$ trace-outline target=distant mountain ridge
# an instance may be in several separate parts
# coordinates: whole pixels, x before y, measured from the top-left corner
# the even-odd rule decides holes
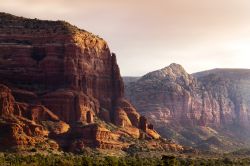
[[[249,141],[247,132],[250,128],[250,79],[250,70],[246,69],[216,69],[192,74],[188,74],[182,66],[174,63],[162,69],[151,72],[141,77],[137,81],[126,84],[125,87],[126,97],[135,105],[139,112],[149,118],[154,124],[160,133],[166,137],[174,139],[179,142],[184,144],[206,149],[214,148],[216,150],[219,146],[219,142],[227,148],[232,147],[234,142],[239,145],[246,145]],[[217,142],[214,146],[211,142],[211,140]]]
[[[124,83],[126,84],[129,83],[137,81],[140,77],[137,77],[133,76],[135,77],[129,76],[123,76],[122,78]]]
[[[234,68],[236,69],[232,68],[214,68],[216,69],[209,70],[193,73],[192,75],[199,78],[200,77],[206,76],[210,74],[217,74],[217,75],[233,79],[235,78],[242,79],[250,79],[250,69],[242,69]]]

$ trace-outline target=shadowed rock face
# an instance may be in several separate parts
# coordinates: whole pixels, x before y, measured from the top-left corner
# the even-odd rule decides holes
[[[124,86],[117,63],[115,54],[110,52],[106,42],[102,39],[86,31],[82,30],[63,21],[46,21],[27,19],[0,12],[0,85],[6,87],[1,89],[0,114],[2,118],[11,115],[15,119],[24,119],[39,126],[41,131],[46,131],[49,137],[57,140],[58,143],[70,149],[72,142],[79,131],[85,136],[83,141],[78,141],[82,143],[90,141],[87,138],[94,138],[96,143],[98,137],[99,142],[96,147],[111,147],[112,142],[120,148],[122,144],[119,139],[123,134],[138,137],[140,131],[138,127],[140,116],[135,109],[124,97]],[[103,126],[95,124],[100,119],[106,122],[111,122],[126,130],[126,133],[115,136],[115,139],[108,139],[113,137],[110,131]],[[159,134],[152,129],[148,129],[143,131],[151,138],[159,138]],[[18,120],[16,130],[24,130],[24,126],[19,126]],[[27,138],[33,139],[34,131],[32,130]],[[105,133],[105,137],[102,137],[100,133]],[[62,132],[56,127],[61,126]],[[51,126],[54,121],[58,123]],[[89,134],[84,131],[91,131]],[[4,121],[9,123],[9,119]],[[27,135],[24,131],[23,135]]]
[[[234,113],[235,113],[234,123],[243,127],[248,128],[249,128],[250,118],[250,70],[248,69],[213,69],[215,70],[211,70],[197,73],[193,74],[199,81],[203,83],[204,87],[218,100],[223,102],[224,100],[223,99],[227,98],[228,102],[232,108]],[[221,109],[225,108],[225,104],[221,103]],[[226,121],[227,117],[223,117],[221,120]]]
[[[3,117],[1,116],[6,116],[10,115],[14,113],[14,99],[10,92],[10,90],[5,86],[0,86],[0,93],[1,91],[0,98],[0,116]]]
[[[249,90],[250,70],[225,70],[225,69],[203,72],[192,75],[188,74],[179,64],[171,64],[170,66],[147,74],[143,76],[135,82],[128,83],[126,86],[126,95],[141,114],[146,116],[162,134],[168,137],[173,137],[169,132],[171,129],[186,138],[181,138],[191,140],[192,143],[187,145],[198,144],[202,138],[201,138],[195,142],[193,136],[188,136],[182,133],[181,128],[207,127],[219,130],[232,127],[232,128],[249,129],[250,123],[250,106],[249,98],[250,94]],[[187,143],[182,140],[178,140],[183,143]]]
[[[224,110],[227,110],[227,113],[221,114],[221,120],[222,124],[227,124],[229,114],[234,115],[231,120],[231,124],[236,125],[249,129],[250,119],[250,89],[249,91],[250,85],[250,70],[232,69],[214,69],[216,70],[206,71],[202,73],[197,73],[193,75],[204,85],[204,86],[207,91],[218,101],[221,112]]]

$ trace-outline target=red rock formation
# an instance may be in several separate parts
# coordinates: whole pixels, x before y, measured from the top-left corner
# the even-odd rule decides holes
[[[143,130],[144,131],[146,131],[148,126],[147,127],[148,123],[147,125],[147,119],[143,116],[141,116],[139,120],[139,128]]]
[[[125,144],[119,141],[119,139],[121,135],[119,134],[113,133],[109,130],[102,126],[100,126],[96,124],[91,124],[93,125],[90,125],[79,127],[74,128],[73,135],[81,139],[74,141],[72,146],[71,149],[79,148],[81,147],[73,147],[80,144],[83,146],[88,146],[97,148],[108,149],[112,149],[116,148],[120,149],[127,146],[127,144]]]
[[[138,126],[139,124],[139,120],[140,116],[138,112],[136,110],[127,100],[123,99],[119,99],[117,102],[116,107],[116,109],[119,109],[117,110],[121,109],[125,112],[132,125],[136,127],[140,127]]]
[[[81,121],[86,122],[87,118],[86,117],[88,111],[91,111],[93,115],[98,114],[100,106],[98,101],[92,97],[90,97],[83,93],[72,90],[57,90],[59,91],[52,92],[42,96],[41,99],[42,104],[49,108],[51,110],[60,117],[60,119],[67,122],[72,123],[79,121]]]
[[[47,109],[45,107],[36,105],[32,106],[24,103],[17,103],[11,93],[11,90],[4,85],[0,84],[0,106],[1,110],[0,121],[0,130],[2,131],[0,134],[0,148],[7,147],[25,145],[34,145],[38,143],[45,143],[46,139],[45,136],[48,136],[49,132],[44,127],[39,123],[43,121],[59,122],[59,118]],[[65,129],[59,132],[68,132]],[[62,125],[67,124],[60,122]],[[61,128],[57,128],[57,130]]]
[[[159,139],[161,137],[156,130],[152,129],[146,129],[146,134],[152,139]]]
[[[21,17],[17,17],[0,12],[0,83],[7,85],[13,92],[13,94],[17,101],[14,105],[7,105],[12,98],[5,98],[2,100],[4,109],[1,114],[9,114],[14,111],[16,117],[22,118],[41,126],[41,131],[45,130],[50,132],[49,136],[67,146],[67,141],[61,139],[68,138],[71,133],[79,133],[78,130],[82,133],[80,141],[80,145],[89,145],[88,142],[95,141],[95,146],[100,147],[121,147],[118,140],[107,142],[111,137],[115,137],[110,131],[102,127],[92,127],[98,123],[111,122],[121,127],[117,129],[118,135],[128,135],[137,138],[140,131],[138,128],[140,116],[132,105],[124,99],[124,86],[117,63],[115,54],[110,52],[106,42],[103,39],[69,24],[63,21],[46,21],[27,19]],[[128,128],[127,134],[121,130]],[[85,126],[83,130],[79,125]],[[100,122],[99,119],[106,121]],[[32,136],[33,131],[29,132]]]
[[[23,19],[18,17],[13,17],[6,14],[1,14],[1,18],[3,26],[0,31],[0,69],[1,83],[5,83],[11,88],[18,88],[14,93],[18,100],[26,102],[40,102],[54,112],[63,120],[67,122],[82,121],[86,121],[86,112],[90,111],[98,115],[100,107],[110,111],[112,121],[114,121],[115,110],[119,107],[123,109],[120,103],[120,99],[122,99],[124,94],[124,87],[116,60],[116,55],[111,53],[106,42],[102,39],[95,36],[90,33],[72,26],[64,22],[58,22]],[[136,125],[135,119],[138,113],[128,113],[134,125]],[[6,31],[10,31],[11,35],[6,35]],[[54,27],[53,31],[49,30]]]
[[[99,117],[106,122],[111,122],[110,116],[110,112],[108,110],[101,108],[99,113]]]
[[[132,125],[131,122],[128,117],[126,113],[123,109],[118,108],[118,109],[115,110],[115,115],[114,113],[115,120],[114,122],[116,125],[121,127],[130,126]]]
[[[153,124],[148,124],[148,129],[154,130],[152,129],[154,129]]]
[[[94,122],[93,117],[93,113],[92,115],[91,111],[88,111],[86,115],[86,117],[87,121],[86,119],[87,123],[93,123]]]
[[[5,86],[0,84],[0,116],[3,117],[8,117],[8,116],[13,114],[14,112],[14,99],[12,95],[11,96],[11,92],[10,89]]]

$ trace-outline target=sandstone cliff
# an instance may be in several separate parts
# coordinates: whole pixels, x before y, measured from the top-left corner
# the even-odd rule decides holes
[[[0,83],[1,87],[0,110],[0,124],[1,128],[5,128],[6,132],[0,132],[0,145],[4,145],[7,140],[10,139],[9,146],[27,145],[40,143],[39,141],[44,143],[50,140],[54,141],[54,146],[69,150],[74,150],[79,147],[116,148],[120,149],[125,148],[134,143],[133,141],[129,143],[122,141],[122,137],[129,137],[135,139],[141,138],[154,139],[160,138],[159,134],[152,127],[148,127],[147,121],[139,115],[136,110],[124,97],[124,86],[117,63],[115,54],[110,52],[107,44],[103,39],[88,32],[77,28],[64,21],[43,21],[36,19],[28,19],[4,13],[0,13]]]
[[[177,64],[171,64],[170,66],[147,74],[143,76],[138,80],[127,84],[126,87],[126,95],[136,107],[140,113],[148,117],[150,121],[152,121],[157,130],[163,135],[167,137],[173,138],[182,143],[187,145],[198,146],[196,145],[204,146],[204,142],[213,136],[219,138],[224,136],[230,139],[236,138],[240,143],[249,136],[244,133],[240,133],[241,130],[248,130],[250,122],[249,101],[249,70],[242,74],[242,72],[238,72],[232,73],[233,70],[223,70],[200,73],[192,75],[188,74],[183,68],[183,67]],[[216,130],[218,134],[210,132]],[[222,138],[221,144],[223,144],[223,140]],[[241,141],[238,140],[240,136]],[[227,142],[233,142],[232,140]]]

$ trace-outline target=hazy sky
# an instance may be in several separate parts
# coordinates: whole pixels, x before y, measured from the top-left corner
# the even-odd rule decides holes
[[[250,0],[0,0],[0,11],[31,18],[58,20],[65,20],[79,27],[102,37],[107,41],[112,52],[116,53],[122,75],[131,76],[137,76],[142,75],[150,71],[162,68],[174,62],[183,65],[189,73],[214,68],[230,67],[233,68],[250,68]]]

